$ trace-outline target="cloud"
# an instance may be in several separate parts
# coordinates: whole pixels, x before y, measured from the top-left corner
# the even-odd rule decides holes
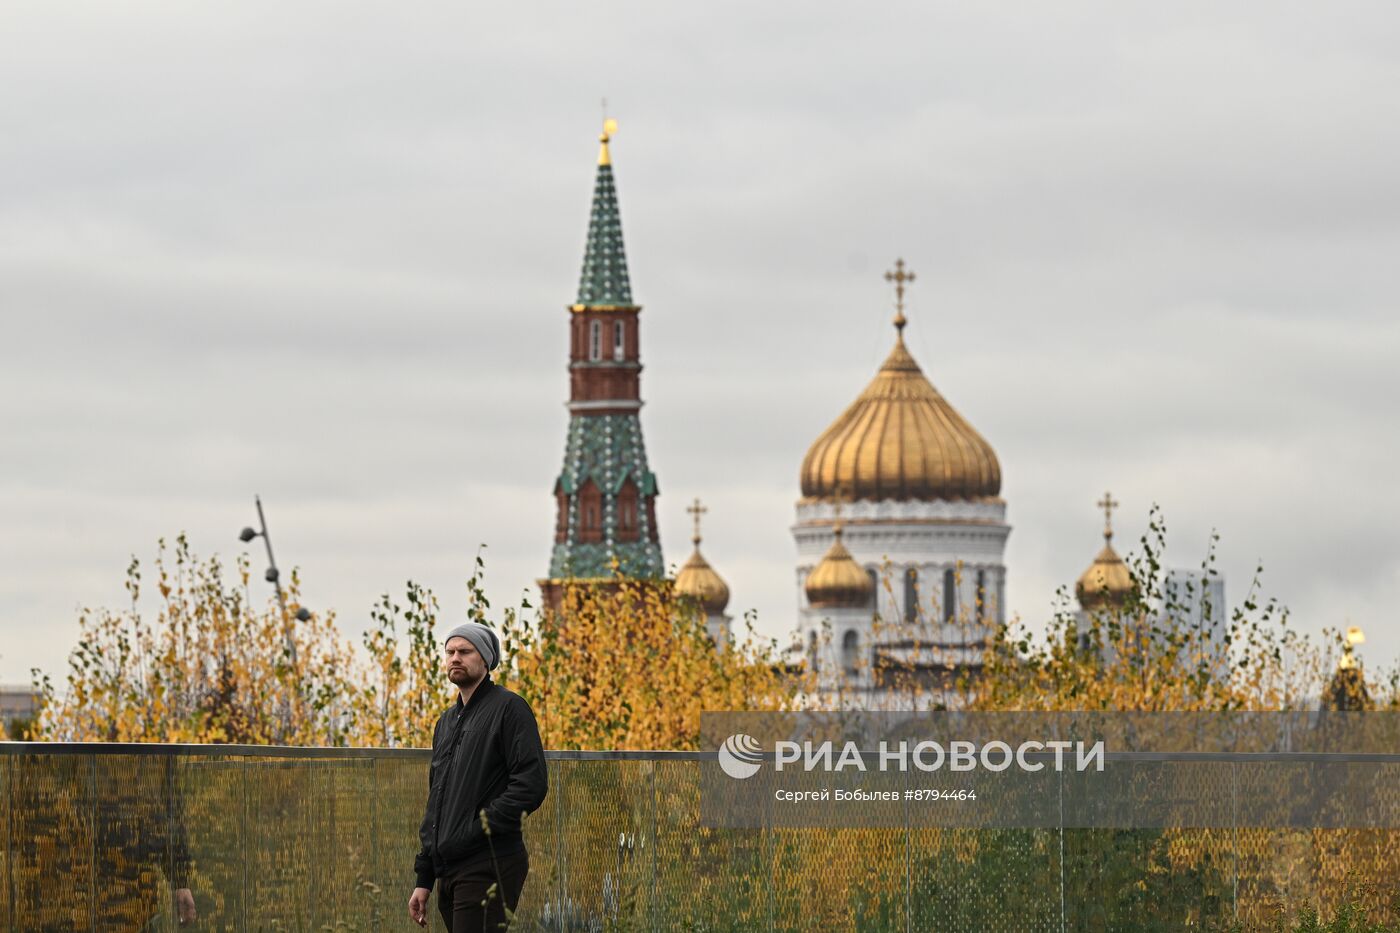
[[[283,561],[304,567],[310,603],[336,607],[353,633],[377,593],[420,578],[459,613],[471,556],[484,540],[495,602],[512,601],[546,570],[566,418],[565,321],[581,261],[600,95],[623,123],[614,147],[634,291],[643,303],[644,431],[662,490],[661,523],[668,562],[685,560],[690,497],[708,501],[705,552],[765,633],[782,638],[796,620],[791,514],[802,452],[871,377],[892,340],[882,271],[900,254],[917,270],[908,340],[929,377],[999,450],[1013,530],[1007,555],[1011,608],[1043,618],[1056,585],[1074,580],[1098,547],[1095,500],[1108,485],[1124,503],[1119,542],[1135,539],[1154,500],[1166,508],[1175,562],[1194,566],[1216,527],[1231,598],[1242,595],[1257,559],[1306,628],[1350,620],[1370,627],[1369,659],[1400,656],[1400,642],[1380,625],[1400,594],[1400,551],[1388,532],[1397,437],[1387,400],[1397,395],[1394,255],[1400,245],[1396,12],[1382,4],[1140,8],[1095,2],[982,9],[960,4],[686,8],[657,6],[358,9],[312,3],[278,11],[147,6],[6,9],[0,43],[1,120],[24,130],[0,140],[0,283],[8,339],[0,347],[0,562],[0,679],[24,679],[31,664],[60,670],[79,604],[119,604],[125,561],[184,528],[200,551],[231,553],[256,491],[266,497]]]

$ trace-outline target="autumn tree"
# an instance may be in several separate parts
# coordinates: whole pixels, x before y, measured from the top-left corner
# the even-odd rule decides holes
[[[78,646],[71,652],[64,691],[36,671],[43,707],[35,733],[46,740],[424,747],[430,743],[433,724],[455,695],[443,672],[439,601],[432,591],[409,580],[400,599],[380,596],[358,650],[342,637],[330,612],[299,620],[299,578],[291,574],[286,612],[272,600],[259,606],[250,593],[248,564],[240,558],[230,583],[218,558],[199,560],[181,535],[171,549],[161,542],[154,563],[154,608],[149,607],[142,565],[133,559],[126,574],[127,607],[82,610]],[[525,600],[493,617],[484,590],[485,563],[479,553],[468,581],[468,618],[498,628],[505,664],[494,677],[531,701],[549,747],[655,749],[696,747],[701,709],[776,709],[790,706],[798,689],[782,677],[773,659],[773,646],[755,638],[717,648],[709,639],[697,607],[675,599],[668,582],[621,582],[615,587],[572,586],[561,613],[538,612]]]
[[[1327,626],[1311,634],[1296,628],[1286,606],[1263,594],[1263,567],[1257,567],[1242,600],[1232,606],[1212,604],[1209,584],[1219,576],[1214,535],[1196,573],[1169,586],[1164,565],[1166,526],[1159,508],[1152,508],[1147,531],[1124,559],[1133,586],[1105,600],[1062,587],[1056,594],[1056,608],[1048,621],[1013,618],[1001,625],[987,622],[998,614],[986,603],[942,607],[935,594],[921,594],[913,619],[872,618],[873,651],[857,659],[854,680],[880,684],[882,706],[891,709],[963,708],[985,710],[1115,710],[1119,711],[1280,710],[1304,708],[1337,691],[1339,665],[1346,666],[1347,708],[1398,708],[1400,680],[1396,671],[1364,671],[1341,632]],[[819,702],[839,708],[862,697],[841,682],[827,688]],[[880,575],[881,585],[893,603],[897,581],[888,566]],[[829,634],[816,653],[831,657]],[[961,567],[955,573],[955,591],[961,592]]]
[[[162,539],[154,563],[155,612],[143,609],[143,567],[133,558],[124,583],[130,603],[123,609],[87,608],[81,611],[79,643],[70,655],[65,691],[56,693],[51,679],[36,670],[36,685],[44,703],[36,732],[49,740],[281,744],[342,744],[346,739],[348,680],[343,661],[348,649],[337,632],[333,612],[297,619],[300,584],[295,572],[288,583],[288,610],[274,604],[259,606],[250,593],[247,560],[238,559],[232,584],[219,558],[197,559],[182,534],[171,549]]]
[[[500,680],[526,698],[535,709],[547,748],[693,749],[699,746],[701,710],[777,710],[794,708],[801,685],[785,677],[774,661],[775,645],[756,638],[749,618],[746,637],[717,647],[708,636],[700,608],[688,600],[677,598],[669,581],[636,581],[619,578],[615,583],[579,583],[565,586],[560,608],[541,613],[528,625],[521,613],[506,613],[502,636],[506,663]]]

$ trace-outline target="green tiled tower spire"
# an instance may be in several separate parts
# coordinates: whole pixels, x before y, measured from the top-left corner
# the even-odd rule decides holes
[[[541,582],[547,597],[560,581],[571,579],[611,579],[615,570],[631,578],[658,579],[665,571],[655,517],[656,478],[648,466],[640,422],[639,307],[632,301],[608,142],[616,124],[609,120],[602,136],[582,274],[576,303],[570,306],[570,419],[563,466],[554,486],[557,510],[549,579]]]
[[[602,139],[584,258],[576,305],[586,307],[631,306],[632,299],[616,193],[608,145],[609,134],[604,132]]]

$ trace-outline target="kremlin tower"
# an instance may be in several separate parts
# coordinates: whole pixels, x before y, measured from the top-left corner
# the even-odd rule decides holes
[[[607,581],[619,574],[630,578],[659,579],[665,575],[655,513],[656,478],[649,468],[640,423],[639,307],[632,299],[609,147],[617,123],[607,120],[602,134],[583,267],[576,301],[569,308],[570,417],[562,469],[554,485],[557,513],[549,576],[540,582],[547,605],[558,606],[565,581]]]

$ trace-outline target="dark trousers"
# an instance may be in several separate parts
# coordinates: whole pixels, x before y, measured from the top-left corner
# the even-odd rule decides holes
[[[480,933],[505,929],[507,925],[506,911],[515,911],[529,868],[528,855],[524,850],[513,854],[499,856],[494,860],[479,860],[453,868],[439,878],[438,907],[448,933]],[[495,891],[488,892],[493,884],[497,886]]]

